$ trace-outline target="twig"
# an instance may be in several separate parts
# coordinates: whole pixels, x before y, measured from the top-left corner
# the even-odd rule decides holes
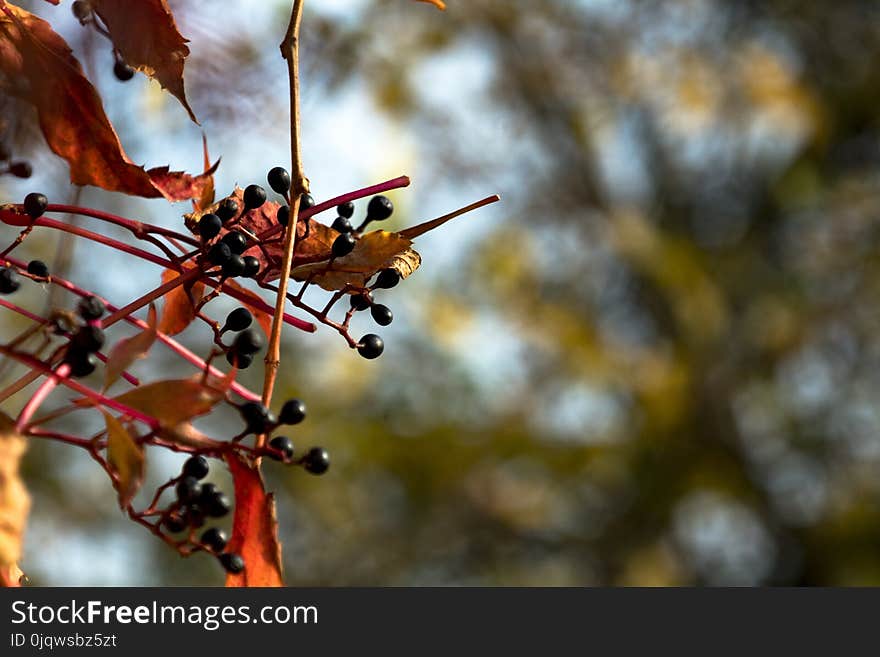
[[[289,77],[290,95],[291,166],[290,217],[285,236],[283,260],[269,343],[265,360],[265,375],[262,396],[263,404],[268,406],[271,401],[280,361],[280,342],[283,316],[287,298],[287,289],[296,241],[298,219],[301,194],[309,192],[309,183],[304,173],[301,154],[299,89],[299,34],[304,0],[294,0],[288,29],[281,46],[282,55],[287,61]],[[262,435],[256,438],[256,447],[262,447],[266,437]]]

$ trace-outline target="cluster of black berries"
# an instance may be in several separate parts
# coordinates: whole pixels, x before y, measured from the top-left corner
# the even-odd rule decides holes
[[[289,205],[281,205],[277,212],[277,220],[282,226],[286,226],[289,222],[290,214],[289,199],[289,192],[291,184],[291,179],[287,170],[279,166],[270,170],[267,175],[267,181],[272,190],[283,197],[285,201]],[[303,193],[300,197],[300,203],[299,207],[300,211],[311,208],[315,206],[314,198],[309,193]],[[255,185],[251,187],[259,187]]]
[[[350,220],[354,213],[355,207],[351,201],[337,206],[339,215],[330,226],[340,234],[334,241],[332,248],[332,257],[344,257],[353,251],[356,245],[357,239],[368,224],[374,221],[383,221],[389,218],[393,212],[393,205],[390,199],[383,195],[377,195],[368,202],[367,214],[363,222],[356,229],[352,225]]]
[[[304,403],[297,399],[290,399],[284,403],[277,417],[263,404],[253,401],[243,403],[237,408],[246,425],[242,436],[249,434],[257,435],[270,433],[282,425],[298,425],[306,418],[306,408]],[[312,447],[298,459],[294,460],[294,444],[288,436],[276,435],[269,442],[266,455],[275,460],[290,464],[302,465],[308,473],[318,475],[323,474],[329,469],[330,461],[328,452],[323,447]]]
[[[9,174],[19,178],[25,179],[30,178],[33,172],[31,164],[23,160],[11,161],[11,152],[6,144],[0,143],[0,175],[5,174]]]
[[[230,230],[223,237],[208,248],[206,255],[208,262],[221,268],[221,275],[227,279],[241,276],[252,278],[256,277],[260,270],[260,262],[255,256],[241,256],[249,246],[247,237],[240,231]],[[238,203],[232,198],[227,198],[220,203],[215,213],[208,213],[202,216],[196,226],[196,230],[205,246],[217,236],[225,224],[231,223],[239,213]],[[265,192],[259,186],[251,185],[244,192],[245,211],[259,207],[265,202]]]
[[[231,509],[231,504],[227,495],[218,489],[215,484],[201,481],[209,474],[210,469],[207,459],[199,454],[189,458],[184,464],[175,486],[176,499],[165,512],[161,525],[170,533],[178,533],[188,529],[194,530],[202,527],[208,518],[221,518],[227,515]],[[228,539],[225,531],[214,526],[205,530],[198,539],[198,546],[212,554],[216,555],[221,564],[229,573],[240,573],[244,568],[244,561],[239,554],[225,551]]]
[[[250,327],[253,321],[253,316],[245,307],[239,307],[229,313],[221,330],[221,335],[228,331],[236,332],[237,334],[230,346],[225,346],[227,362],[240,369],[246,369],[251,365],[255,356],[264,347],[264,338],[260,332]]]
[[[102,300],[94,296],[89,296],[81,300],[77,307],[77,314],[85,323],[81,325],[74,325],[58,326],[57,328],[72,335],[63,361],[71,367],[71,376],[79,378],[87,376],[96,370],[98,360],[95,355],[105,343],[105,333],[97,323],[106,310]]]

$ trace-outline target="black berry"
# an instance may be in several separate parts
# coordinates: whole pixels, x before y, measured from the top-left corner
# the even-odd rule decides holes
[[[352,252],[356,245],[356,240],[350,233],[341,233],[334,241],[331,250],[333,257],[343,257]]]
[[[390,217],[393,212],[393,205],[390,199],[383,195],[376,195],[369,202],[367,210],[367,221],[381,221]]]
[[[221,201],[216,210],[216,214],[224,223],[237,215],[239,210],[238,203],[232,198],[227,198]]]
[[[255,278],[260,270],[260,260],[254,256],[244,256],[244,271],[242,275],[249,278]]]
[[[379,274],[374,284],[374,288],[386,289],[390,289],[396,286],[400,280],[400,275],[395,269],[384,269]]]
[[[280,423],[287,425],[293,425],[301,423],[306,418],[306,406],[300,399],[292,399],[285,402],[280,411],[278,418]]]
[[[253,317],[250,311],[243,307],[239,307],[229,313],[226,319],[222,330],[241,331],[249,327],[252,323]]]
[[[86,321],[98,320],[103,315],[106,310],[106,306],[102,300],[95,296],[90,296],[80,300],[77,309],[78,314]]]
[[[19,161],[10,163],[8,170],[13,176],[24,179],[30,178],[33,172],[31,164],[26,161]]]
[[[193,476],[187,475],[182,478],[177,484],[175,490],[179,501],[184,504],[198,503],[201,493],[201,484],[197,478]]]
[[[18,274],[14,269],[4,267],[0,267],[0,294],[10,294],[16,292],[20,286],[20,282]]]
[[[279,166],[280,167],[275,167],[268,172],[267,179],[269,186],[278,194],[286,196],[290,189],[291,181],[290,176],[287,170]]]
[[[97,358],[94,354],[75,351],[65,356],[65,362],[71,367],[71,376],[78,378],[87,376],[94,372],[99,362]]]
[[[300,211],[314,207],[316,204],[314,199],[311,194],[307,193],[300,194]]]
[[[270,457],[276,460],[290,461],[292,459],[294,452],[294,447],[292,441],[287,436],[274,436],[269,444],[270,447],[278,452],[278,454],[270,453]]]
[[[45,262],[38,260],[33,260],[28,263],[27,268],[28,273],[38,277],[45,278],[49,276],[49,269]]]
[[[202,489],[199,501],[200,506],[205,506],[210,502],[211,498],[219,492],[217,485],[212,482],[202,483]]]
[[[209,472],[209,464],[207,459],[201,455],[195,455],[187,459],[183,466],[182,471],[184,475],[193,477],[198,480],[200,480],[207,476]]]
[[[210,550],[216,553],[222,552],[225,548],[228,540],[225,532],[221,529],[213,527],[204,531],[200,538],[200,542]]]
[[[206,241],[213,239],[220,231],[222,227],[222,221],[218,214],[209,213],[204,215],[199,219],[198,226],[198,232],[202,239]]]
[[[85,353],[94,353],[101,349],[105,342],[105,336],[104,332],[100,327],[92,325],[81,326],[71,341],[71,349]]]
[[[178,513],[171,513],[166,516],[163,522],[165,528],[172,533],[178,533],[187,528],[187,522]]]
[[[117,60],[114,65],[114,74],[118,80],[125,82],[132,79],[135,73],[135,70],[127,64],[121,60]]]
[[[241,354],[232,349],[227,352],[226,357],[228,363],[233,366],[241,370],[247,369],[253,362],[253,356],[249,355]]]
[[[23,205],[25,212],[30,216],[35,219],[43,215],[46,210],[48,203],[47,197],[44,194],[32,192],[25,196]]]
[[[289,223],[290,213],[290,209],[287,205],[279,206],[276,217],[277,216],[278,223],[285,226]]]
[[[219,242],[212,246],[208,253],[208,259],[212,264],[221,266],[233,255],[228,245],[222,242]]]
[[[371,314],[375,322],[381,326],[386,326],[392,323],[393,319],[393,314],[390,308],[381,304],[374,304],[371,308]]]
[[[272,429],[277,423],[277,418],[262,404],[255,401],[246,402],[238,407],[239,412],[246,425],[245,429],[247,433],[262,434]]]
[[[205,513],[198,504],[192,504],[186,508],[184,516],[186,521],[191,528],[199,528],[205,524]]]
[[[243,198],[246,211],[249,210],[261,207],[266,201],[266,192],[260,185],[253,184],[244,189]]]
[[[344,218],[349,219],[353,216],[355,209],[354,203],[350,201],[337,206],[337,210],[338,214]]]
[[[372,304],[372,300],[368,295],[362,294],[356,294],[351,296],[350,303],[351,307],[358,311],[362,311],[368,309]]]
[[[209,498],[201,503],[207,515],[215,518],[222,517],[228,514],[232,507],[230,500],[223,492],[217,492]]]
[[[335,230],[341,233],[349,233],[353,231],[353,228],[350,222],[346,217],[338,216],[334,221],[331,226]]]
[[[82,22],[88,18],[91,14],[91,9],[89,3],[82,0],[76,0],[71,7],[73,13],[76,18]]]
[[[379,357],[384,351],[384,342],[378,335],[372,334],[367,334],[362,337],[357,347],[359,354],[366,359],[374,359]]]
[[[240,231],[230,231],[223,236],[220,242],[227,244],[233,254],[241,255],[247,248],[247,238]]]
[[[245,563],[241,555],[234,553],[224,553],[219,556],[219,560],[224,569],[229,573],[234,574],[239,574],[245,569]]]
[[[239,254],[233,254],[223,263],[221,272],[224,277],[232,278],[240,276],[244,273],[245,267],[244,259]]]
[[[252,355],[260,351],[264,345],[264,339],[261,333],[253,329],[248,329],[239,333],[236,337],[233,346],[238,354]]]
[[[320,447],[311,447],[303,458],[302,463],[306,470],[312,474],[319,475],[323,474],[329,469],[330,463],[329,453],[324,449]]]

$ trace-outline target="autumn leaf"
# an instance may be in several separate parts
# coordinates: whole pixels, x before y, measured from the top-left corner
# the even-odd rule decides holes
[[[209,183],[216,165],[201,175],[170,171],[168,166],[147,170],[133,163],[124,152],[114,129],[106,115],[99,94],[83,74],[79,63],[62,37],[55,33],[47,22],[14,5],[3,3],[0,8],[0,72],[7,80],[6,91],[35,107],[42,132],[50,148],[69,163],[71,183],[79,185],[93,185],[105,189],[148,198],[164,197],[172,202],[201,196],[204,186]]]
[[[104,390],[108,389],[128,367],[138,360],[146,357],[157,336],[157,315],[155,307],[151,302],[149,309],[147,323],[149,327],[133,337],[122,339],[114,346],[109,355],[106,363],[105,374]]]
[[[419,266],[421,259],[418,253],[410,248],[411,240],[396,233],[379,230],[365,234],[358,240],[353,251],[344,257],[312,264],[299,266],[292,269],[291,276],[296,280],[310,280],[327,290],[341,290],[347,285],[362,287],[376,272],[387,268],[396,269],[402,278],[406,278]]]
[[[16,573],[20,573],[17,564],[21,557],[23,535],[30,504],[30,497],[19,476],[19,465],[27,444],[25,438],[15,430],[15,421],[0,412],[0,583],[8,586],[17,584]]]
[[[416,0],[418,1],[428,3],[433,5],[441,11],[446,9],[445,1],[439,0]]]
[[[203,298],[205,286],[200,280],[195,280],[190,284],[180,285],[164,295],[164,304],[158,330],[166,335],[171,336],[178,334],[188,327],[196,317],[196,304]],[[182,275],[177,271],[166,269],[162,275],[162,284],[167,283]]]
[[[214,203],[215,193],[215,186],[212,174],[204,186],[200,195],[192,201],[195,210],[206,208]],[[210,159],[208,151],[207,138],[203,132],[202,136],[203,146],[203,165],[206,171],[211,169]]]
[[[235,508],[232,535],[226,549],[241,555],[245,563],[245,569],[239,574],[227,574],[226,587],[283,587],[280,545],[277,538],[277,523],[274,496],[266,493],[262,477],[258,469],[236,453],[228,453],[225,458],[233,478],[235,495]]]
[[[184,62],[189,53],[186,39],[180,34],[166,0],[139,0],[135,2],[122,2],[118,0],[88,0],[91,6],[101,19],[106,27],[114,46],[126,64],[154,79],[180,101],[194,123],[198,122],[185,97],[183,76]]]
[[[209,412],[223,398],[225,391],[205,384],[201,382],[201,374],[191,378],[160,381],[138,387],[114,398],[118,402],[154,417],[165,427],[172,427]]]
[[[126,509],[143,483],[145,460],[143,446],[138,444],[119,420],[107,412],[102,410],[106,422],[108,442],[107,451],[107,457],[110,468],[115,475],[114,486],[117,490],[120,508]]]

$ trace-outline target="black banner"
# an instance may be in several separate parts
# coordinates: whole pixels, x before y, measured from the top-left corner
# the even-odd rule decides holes
[[[707,654],[782,648],[786,655],[797,647],[838,652],[872,644],[871,630],[880,593],[867,589],[489,589],[466,588],[418,589],[221,589],[20,588],[0,590],[0,656],[57,653],[138,654],[169,650],[173,656],[194,648],[212,655],[241,654],[249,650],[283,650],[286,655],[313,649],[329,655],[366,648],[414,654],[441,649],[469,654],[488,646],[495,651],[526,648],[565,653],[597,651],[601,654],[664,649],[689,649]]]

